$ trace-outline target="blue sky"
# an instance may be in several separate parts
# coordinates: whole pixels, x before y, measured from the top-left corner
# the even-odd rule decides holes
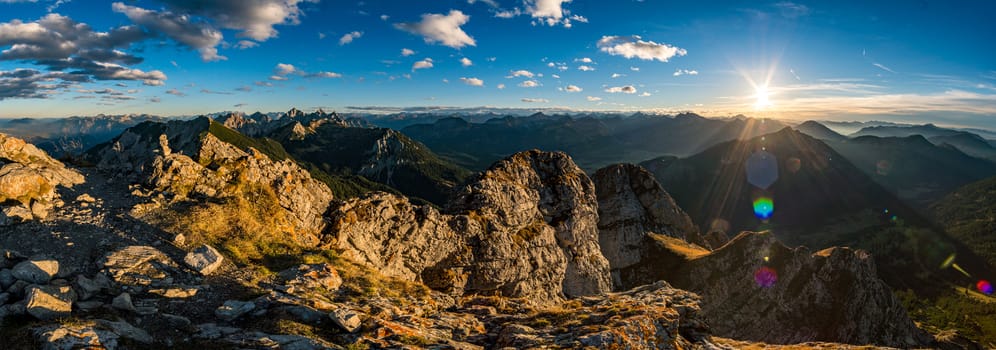
[[[540,108],[634,111],[692,111],[715,116],[742,114],[793,119],[885,120],[996,128],[996,23],[990,19],[996,8],[993,1],[867,1],[787,2],[522,0],[382,1],[228,0],[211,1],[175,0],[108,2],[53,0],[0,0],[0,117],[147,113],[163,115],[186,115],[227,110],[280,111],[293,107],[345,110],[351,106],[409,107],[426,106]],[[757,103],[763,94],[771,104]]]

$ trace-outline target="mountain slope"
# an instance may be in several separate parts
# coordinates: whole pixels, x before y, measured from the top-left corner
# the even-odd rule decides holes
[[[949,144],[964,153],[974,157],[988,159],[992,161],[996,161],[996,148],[990,142],[975,134],[965,132],[947,136],[936,136],[927,139],[937,145]]]
[[[358,175],[393,188],[407,195],[424,199],[437,204],[444,203],[454,188],[459,185],[469,176],[470,172],[437,156],[425,146],[392,129],[347,127],[334,123],[326,123],[307,128],[295,122],[273,132],[272,136],[278,139],[287,151],[300,161],[329,174]]]
[[[845,157],[862,171],[884,187],[918,208],[925,208],[951,191],[960,186],[985,178],[996,175],[996,164],[985,160],[969,156],[954,148],[935,146],[922,136],[915,135],[907,137],[884,137],[864,136],[838,142],[827,142],[831,147]]]
[[[988,260],[990,264],[996,266],[996,199],[996,176],[961,187],[933,205],[930,210],[933,216],[946,231],[966,244],[976,253]]]
[[[950,136],[961,132],[955,130],[938,127],[933,124],[925,124],[923,125],[887,125],[866,127],[848,136],[853,137],[867,136],[888,137],[907,137],[915,135],[920,135],[926,138],[941,136]]]
[[[734,233],[746,230],[770,229],[784,242],[791,245],[803,244],[815,250],[839,245],[867,249],[874,254],[881,275],[893,288],[925,290],[938,285],[928,277],[936,273],[957,284],[962,284],[961,275],[951,270],[938,271],[944,260],[951,254],[957,254],[963,266],[980,275],[993,275],[990,267],[960,243],[934,229],[931,223],[875,182],[845,158],[824,143],[789,128],[776,133],[749,140],[724,143],[689,158],[654,160],[643,163],[696,222],[707,231],[717,230]],[[762,155],[774,159],[778,177],[768,189],[761,189],[749,183],[749,173],[771,169],[748,169],[749,159]],[[771,199],[773,210],[769,220],[758,219],[754,201],[764,210],[766,201],[757,201],[761,197]]]
[[[706,118],[689,113],[667,116],[648,115],[638,113],[628,117],[596,115],[574,117],[537,114],[527,117],[514,117],[494,118],[482,123],[474,123],[458,118],[443,118],[432,124],[421,124],[405,127],[402,132],[423,143],[440,154],[470,169],[482,169],[492,162],[509,154],[534,148],[562,151],[571,155],[584,170],[591,172],[606,165],[622,162],[634,162],[667,154],[685,156],[698,152],[719,142],[752,137],[780,129],[785,124],[772,120],[742,118],[720,119]]]
[[[807,121],[795,127],[796,130],[810,136],[820,140],[841,141],[848,138],[815,121]]]

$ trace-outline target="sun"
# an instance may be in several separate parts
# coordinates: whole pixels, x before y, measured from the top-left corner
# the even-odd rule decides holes
[[[767,108],[771,106],[770,98],[770,94],[766,85],[756,86],[755,101],[754,108],[757,110],[762,110]]]

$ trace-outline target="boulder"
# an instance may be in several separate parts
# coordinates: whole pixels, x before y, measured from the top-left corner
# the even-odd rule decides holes
[[[57,186],[70,187],[84,182],[83,176],[73,170],[67,169],[64,165],[33,145],[29,144],[22,140],[2,134],[0,134],[0,159],[5,161],[0,163],[0,203],[4,203],[0,208],[0,226],[13,224],[38,218],[46,218],[52,207],[51,203],[59,198],[55,190]],[[13,202],[20,204],[10,206],[5,204]]]
[[[37,284],[46,284],[58,273],[59,267],[58,261],[54,260],[29,260],[16,264],[12,270],[12,274],[16,279]]]
[[[116,309],[124,311],[133,312],[137,311],[135,306],[132,301],[130,293],[122,293],[112,299],[111,306]]]
[[[321,263],[323,264],[307,264],[281,271],[278,275],[283,285],[297,289],[308,290],[318,290],[324,293],[328,293],[336,291],[343,282],[337,271],[329,264]]]
[[[337,308],[330,312],[329,315],[330,319],[338,326],[350,333],[354,333],[360,328],[362,321],[359,314],[355,311],[345,308]]]
[[[184,262],[192,269],[203,275],[209,275],[222,265],[224,258],[215,248],[205,244],[195,249],[187,254],[184,259]]]
[[[10,287],[13,283],[17,281],[17,280],[13,275],[12,271],[9,269],[0,269],[0,290],[5,290]]]
[[[108,277],[115,282],[124,285],[135,285],[148,286],[167,285],[170,277],[177,267],[175,262],[159,250],[149,246],[127,246],[107,254],[99,263],[105,270]]]
[[[96,327],[92,324],[55,324],[35,328],[33,331],[36,339],[41,345],[41,349],[48,350],[102,349],[117,349],[119,336],[112,331]]]
[[[35,286],[27,287],[26,302],[26,312],[32,316],[40,320],[48,320],[70,316],[72,309],[72,303],[76,300],[75,292],[69,287]]]
[[[221,320],[230,322],[255,309],[255,303],[248,301],[229,300],[224,302],[224,304],[218,307],[215,311],[215,315]]]

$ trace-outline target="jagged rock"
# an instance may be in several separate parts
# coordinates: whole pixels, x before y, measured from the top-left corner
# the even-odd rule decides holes
[[[95,148],[90,154],[101,170],[124,173],[159,194],[167,193],[174,197],[170,201],[188,198],[223,198],[242,195],[233,189],[232,184],[243,183],[272,189],[296,231],[302,233],[319,232],[325,224],[321,216],[327,211],[333,194],[326,185],[312,178],[309,173],[291,160],[273,159],[252,148],[242,149],[229,142],[254,142],[205,117],[186,121],[172,121],[168,123],[144,123],[127,130],[106,146]],[[300,239],[314,239],[302,234]]]
[[[46,284],[59,272],[59,263],[55,260],[28,260],[15,265],[12,271],[12,275],[17,279],[37,284]]]
[[[84,182],[84,177],[74,170],[67,169],[61,162],[51,158],[48,154],[34,146],[16,138],[0,134],[0,183],[0,203],[19,202],[16,206],[4,206],[0,215],[0,225],[7,225],[23,221],[31,220],[35,217],[46,218],[51,208],[51,203],[58,199],[58,195],[55,191],[57,186],[70,187]]]
[[[205,244],[197,248],[190,252],[185,256],[184,261],[189,267],[203,275],[209,275],[222,265],[224,259],[220,252],[210,246]]]
[[[130,293],[122,293],[112,299],[111,306],[116,309],[124,311],[133,312],[138,311],[132,301]]]
[[[72,304],[76,298],[75,293],[70,287],[38,286],[32,286],[27,288],[26,299],[26,312],[39,320],[49,320],[62,317],[66,317],[70,315],[72,310]]]
[[[332,212],[332,225],[325,240],[329,246],[343,251],[345,256],[375,268],[389,275],[423,282],[435,289],[458,295],[466,293],[499,294],[505,296],[528,296],[530,301],[538,303],[555,303],[563,297],[599,294],[611,289],[608,265],[598,246],[596,200],[593,186],[589,178],[563,153],[530,151],[517,154],[495,164],[458,193],[447,209],[451,214],[443,214],[431,207],[413,205],[406,198],[385,194],[374,194],[367,197],[348,201]]]
[[[702,313],[717,335],[736,339],[788,344],[811,341],[837,342],[855,344],[873,344],[906,348],[924,346],[931,340],[910,319],[887,285],[877,276],[874,261],[868,252],[843,248],[830,248],[813,254],[804,247],[790,249],[782,244],[770,233],[743,232],[722,248],[689,260],[666,276],[674,285],[700,294],[703,300]]]
[[[714,249],[717,249],[728,243],[730,239],[725,232],[717,230],[713,230],[708,233],[704,238],[709,246]]]
[[[350,333],[354,333],[360,328],[362,321],[358,313],[352,310],[344,308],[337,308],[329,313],[329,318],[338,326]]]
[[[96,199],[90,195],[86,193],[84,193],[79,195],[74,199],[78,202],[83,203],[95,203]]]
[[[599,243],[603,254],[609,262],[612,270],[613,284],[618,288],[625,289],[655,281],[642,278],[645,273],[637,267],[640,262],[646,260],[651,253],[647,248],[648,233],[663,235],[684,240],[690,236],[697,235],[698,231],[691,219],[674,201],[668,193],[664,190],[651,173],[639,166],[630,164],[617,164],[598,169],[593,178],[598,198],[599,223]]]
[[[230,322],[255,309],[255,303],[250,301],[229,300],[224,302],[224,304],[220,306],[215,310],[215,314],[219,319]]]
[[[7,292],[19,297],[24,296],[27,291],[25,289],[32,284],[23,280],[16,280],[11,286],[6,289]]]
[[[178,267],[175,262],[158,249],[148,246],[127,246],[106,255],[98,264],[106,270],[109,276],[114,282],[125,285],[138,286],[163,286],[171,284],[172,275],[178,272]]]
[[[114,333],[124,338],[132,340],[144,344],[151,344],[155,340],[147,332],[123,321],[114,322],[105,320],[98,320],[98,324],[109,329]]]
[[[54,324],[33,329],[35,337],[41,344],[41,349],[47,350],[101,349],[110,350],[117,349],[119,336],[112,331],[98,328],[91,324]]]
[[[330,264],[318,264],[302,265],[282,271],[277,275],[282,281],[283,285],[296,289],[305,290],[317,290],[322,293],[326,293],[333,292],[339,288],[343,281],[336,270]],[[287,291],[293,294],[297,294],[292,291]]]
[[[166,323],[175,329],[184,329],[190,326],[192,323],[189,318],[177,315],[163,313],[160,316],[165,319]]]
[[[0,294],[0,306],[4,305],[9,301],[11,297],[10,293],[3,292],[1,293]]]

